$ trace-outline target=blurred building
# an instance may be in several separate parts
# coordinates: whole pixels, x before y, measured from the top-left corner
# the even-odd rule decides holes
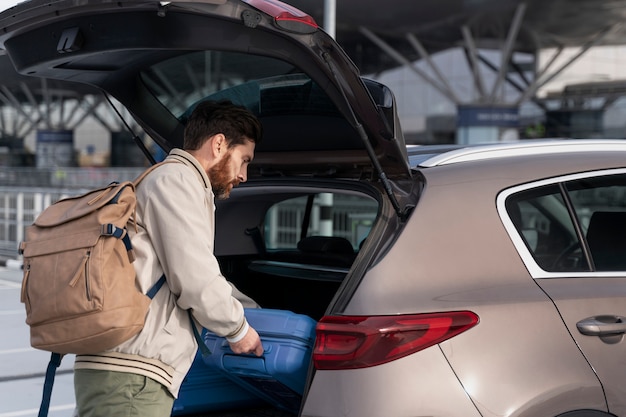
[[[395,93],[406,142],[415,144],[492,142],[552,137],[580,138],[585,137],[623,138],[626,130],[625,82],[620,74],[625,59],[626,32],[621,28],[626,15],[626,0],[422,0],[418,1],[387,0],[382,8],[380,2],[371,0],[343,0],[336,2],[331,13],[332,2],[324,0],[286,0],[311,15],[336,38],[365,76],[383,82]],[[145,165],[147,161],[137,142],[154,151],[153,144],[132,121],[129,114],[88,86],[69,85],[51,80],[37,80],[15,74],[7,57],[0,52],[0,165],[117,167]]]

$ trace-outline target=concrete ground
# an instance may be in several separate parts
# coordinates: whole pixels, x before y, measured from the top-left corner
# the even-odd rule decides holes
[[[24,306],[20,301],[20,291],[22,276],[22,271],[10,262],[8,266],[0,266],[0,417],[22,417],[37,416],[41,399],[44,377],[50,354],[46,352],[36,350],[30,347],[29,336],[29,329],[25,322],[25,313]],[[74,401],[72,368],[74,360],[73,356],[69,355],[63,359],[61,366],[58,370],[54,385],[49,415],[51,417],[72,417],[74,408]]]
[[[0,263],[0,417],[36,417],[39,411],[46,369],[50,358],[50,353],[33,349],[30,345],[29,327],[25,322],[26,316],[24,306],[20,301],[20,294],[22,277],[21,262],[9,260]],[[57,371],[48,417],[73,417],[75,404],[73,385],[73,371],[74,355],[66,355]],[[189,417],[296,417],[292,414],[262,404],[258,406],[240,410],[218,411],[200,413]]]

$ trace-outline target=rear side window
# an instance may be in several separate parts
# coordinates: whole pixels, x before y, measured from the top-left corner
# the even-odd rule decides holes
[[[510,219],[527,250],[541,270],[548,272],[593,272],[626,271],[626,174],[620,174],[575,178],[570,177],[566,180],[523,190],[512,194],[506,200],[506,209]]]

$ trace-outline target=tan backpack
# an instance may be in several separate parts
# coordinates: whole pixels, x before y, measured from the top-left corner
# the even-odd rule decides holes
[[[38,416],[45,417],[48,413],[56,370],[60,365],[63,355],[68,353],[81,354],[97,353],[110,349],[131,338],[143,328],[150,301],[166,281],[164,274],[145,295],[138,287],[133,263],[134,259],[131,242],[126,227],[134,217],[136,206],[135,190],[140,181],[155,168],[171,160],[152,165],[133,181],[114,183],[79,196],[62,199],[45,209],[26,230],[25,239],[20,245],[20,252],[23,256],[24,266],[21,299],[25,304],[27,316],[26,322],[30,327],[31,345],[35,348],[52,352],[45,376],[42,399]],[[204,356],[210,354],[200,335],[190,311],[188,310],[194,336]]]
[[[20,246],[24,264],[21,300],[25,305],[27,315],[26,322],[30,327],[31,344],[34,348],[62,354],[70,353],[79,354],[95,353],[110,349],[129,339],[142,329],[151,298],[140,291],[136,282],[133,251],[126,227],[136,208],[135,186],[160,163],[145,170],[136,180],[112,184],[79,196],[62,199],[45,209],[25,231],[25,239]]]

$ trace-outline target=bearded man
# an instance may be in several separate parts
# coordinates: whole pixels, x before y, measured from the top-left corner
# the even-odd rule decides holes
[[[95,355],[77,355],[74,368],[77,414],[81,417],[127,416],[150,417],[170,416],[174,400],[196,354],[197,346],[188,312],[192,313],[193,321],[226,339],[235,353],[253,353],[260,357],[263,350],[258,334],[247,322],[244,315],[244,307],[255,307],[254,302],[236,290],[222,275],[214,253],[215,209],[214,198],[228,198],[233,187],[247,180],[247,169],[254,156],[255,145],[261,140],[262,128],[257,118],[245,108],[230,103],[205,101],[197,105],[186,124],[183,149],[173,149],[165,160],[177,162],[162,164],[151,173],[137,186],[136,234],[133,227],[128,228],[136,256],[134,263],[140,288],[146,293],[164,273],[167,281],[152,300],[143,331],[114,349]]]

